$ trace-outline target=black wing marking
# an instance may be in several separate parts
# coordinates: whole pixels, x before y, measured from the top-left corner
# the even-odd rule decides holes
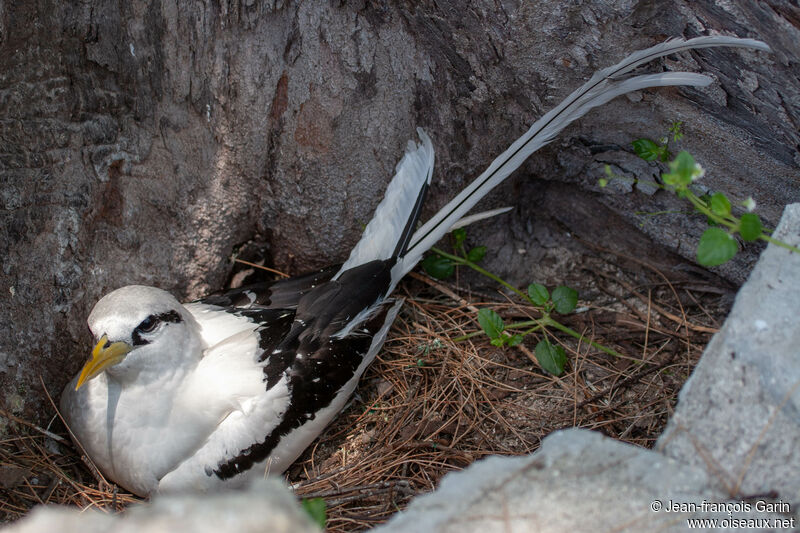
[[[323,269],[307,274],[286,279],[259,283],[243,287],[216,292],[197,301],[199,303],[234,309],[257,307],[292,309],[296,308],[301,298],[316,287],[329,281],[338,271],[341,265],[333,265]]]
[[[285,373],[290,396],[290,403],[280,423],[265,439],[241,451],[239,455],[218,465],[213,473],[221,479],[229,479],[266,459],[285,435],[314,419],[320,410],[330,405],[344,385],[352,379],[370,348],[374,336],[384,324],[391,301],[382,301],[391,283],[391,268],[396,261],[373,261],[347,271],[338,279],[319,286],[300,300],[293,323],[282,341],[268,354],[264,372],[268,388],[273,386]],[[352,334],[342,338],[333,336],[363,311],[371,307],[376,308]]]
[[[339,269],[341,265],[333,265],[308,274],[286,279],[260,283],[244,287],[216,292],[197,301],[197,303],[219,307],[222,311],[246,318],[260,326],[254,331],[259,337],[260,354],[258,362],[268,361],[264,368],[265,380],[268,389],[275,385],[293,361],[275,352],[278,345],[289,333],[295,318],[295,311],[302,297],[321,285],[327,283]]]
[[[287,369],[290,363],[276,348],[290,331],[296,314],[291,310],[278,309],[254,310],[250,309],[239,312],[244,316],[247,316],[256,322],[262,324],[254,331],[259,337],[259,346],[261,353],[258,359],[259,364],[268,361],[264,367],[264,381],[268,390],[277,384]]]
[[[292,332],[305,338],[310,336],[327,338],[339,331],[361,312],[386,297],[391,284],[391,269],[396,263],[395,259],[372,261],[345,271],[338,279],[320,286],[301,300],[298,305],[295,324]]]

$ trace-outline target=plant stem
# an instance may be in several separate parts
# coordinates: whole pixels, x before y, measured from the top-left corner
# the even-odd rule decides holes
[[[766,234],[762,233],[759,238],[763,240],[781,247],[793,252],[800,254],[800,249],[796,247],[784,242],[774,238]]]
[[[504,331],[521,328],[523,327],[534,326],[534,327],[523,333],[523,336],[543,328],[544,326],[541,321],[541,319],[535,319],[533,320],[514,323],[506,325]],[[455,342],[458,342],[481,335],[485,334],[483,330],[479,330],[474,332],[450,339]]]
[[[527,301],[528,299],[527,295],[499,277],[465,258],[450,254],[434,247],[430,249],[437,254],[459,264],[469,267],[487,277],[499,283],[510,290],[511,290]]]
[[[734,230],[738,227],[738,220],[734,219],[730,220],[731,217],[724,217],[716,214],[707,207],[706,203],[699,198],[690,190],[686,189],[685,191],[687,200],[691,202],[696,209],[718,224],[720,224]]]
[[[548,313],[541,318],[519,323],[510,324],[504,329],[508,329],[531,326],[535,326],[530,332],[550,326],[579,340],[586,341],[593,347],[605,353],[616,357],[640,361],[639,359],[628,357],[612,349],[585,338],[584,336],[550,317]],[[531,303],[529,296],[521,291],[498,276],[490,272],[465,258],[450,254],[434,247],[431,250],[435,253],[452,261],[455,263],[467,266],[507,288],[511,290],[525,300]],[[456,342],[470,338],[484,333],[483,331],[478,331],[451,339]]]
[[[638,211],[634,212],[635,215],[642,216],[655,216],[669,214],[682,214],[685,212],[678,210],[662,210],[664,211],[648,212]]]
[[[582,340],[589,343],[593,347],[607,354],[624,359],[629,359],[640,362],[643,360],[627,356],[626,356],[612,349],[590,340],[578,332],[564,325],[548,316],[544,316],[541,320],[543,326],[551,326],[579,340]]]
[[[695,195],[688,187],[685,191],[687,200],[702,213],[719,224],[721,224],[733,230],[737,230],[740,224],[739,219],[730,214],[726,216],[717,215],[707,207],[706,203]],[[766,232],[770,231],[765,229],[760,236],[760,239],[793,252],[800,254],[800,248],[791,245],[782,241],[773,238]],[[643,183],[654,185],[659,188],[665,190],[669,190],[662,184],[646,180],[642,180],[636,179],[632,180],[621,176],[614,175],[615,179],[632,182],[636,184]],[[637,215],[647,214],[651,215],[666,214],[675,211],[664,211],[652,213],[644,213],[636,212]],[[672,192],[677,193],[677,191],[672,190]]]
[[[698,198],[691,191],[687,191],[686,197],[704,214],[711,218],[716,222],[724,225],[731,229],[737,229],[739,224],[739,220],[731,216],[723,217],[715,214],[706,207],[704,202]],[[762,231],[762,233],[759,237],[760,239],[793,252],[800,254],[800,248],[798,248],[768,235]]]

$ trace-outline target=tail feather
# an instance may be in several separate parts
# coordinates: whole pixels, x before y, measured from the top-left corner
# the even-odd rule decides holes
[[[337,279],[344,271],[374,260],[384,260],[403,255],[415,228],[432,175],[434,163],[434,149],[430,138],[421,128],[417,128],[420,144],[409,141],[404,156],[396,167],[396,172],[374,214],[372,219],[366,227],[360,240],[352,250],[349,257],[333,279]]]
[[[514,207],[502,207],[473,214],[462,218],[457,221],[450,227],[450,231],[467,226],[479,221],[494,217],[512,210]]]
[[[683,72],[674,72],[626,77],[627,73],[642,64],[662,56],[690,49],[724,46],[741,47],[769,51],[769,46],[757,40],[718,36],[693,38],[689,40],[672,40],[632,54],[619,63],[595,73],[590,80],[567,97],[562,103],[535,122],[531,128],[490,164],[484,172],[427,222],[413,235],[401,261],[393,271],[393,279],[395,283],[417,263],[424,253],[440,239],[469,210],[492,189],[504,180],[534,152],[549,142],[570,123],[584,115],[593,108],[625,93],[651,87],[675,85],[705,86],[712,82],[709,77],[698,74]]]
[[[686,40],[678,38],[669,40],[649,48],[632,53],[619,63],[615,65],[599,71],[592,78],[589,83],[611,77],[623,75],[641,65],[660,57],[688,50],[723,46],[755,49],[768,52],[772,51],[766,43],[753,39],[724,36],[702,36]]]

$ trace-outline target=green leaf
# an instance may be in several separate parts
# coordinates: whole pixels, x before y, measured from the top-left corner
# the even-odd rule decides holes
[[[718,192],[711,196],[710,203],[710,207],[713,213],[718,215],[723,216],[727,215],[731,213],[731,206],[730,202],[724,194],[720,192]]]
[[[501,317],[491,309],[485,308],[478,311],[478,321],[485,333],[492,339],[499,339],[504,328],[504,323]],[[502,338],[501,341],[502,346]]]
[[[491,344],[498,347],[502,347],[504,345],[505,341],[503,337],[500,337],[496,338],[490,340]]]
[[[685,151],[681,151],[669,165],[671,172],[662,174],[662,178],[665,184],[673,186],[678,190],[685,189],[699,172],[698,167],[692,155]]]
[[[545,286],[537,283],[529,284],[527,291],[530,298],[533,303],[539,306],[544,306],[550,298],[549,293]]]
[[[422,267],[426,273],[437,279],[445,279],[453,275],[454,271],[454,265],[451,260],[436,254],[431,254],[422,261]]]
[[[327,506],[325,500],[321,498],[315,498],[311,499],[302,499],[301,506],[306,513],[310,516],[314,523],[324,530],[326,527],[327,516],[326,515]]]
[[[463,228],[458,228],[453,230],[452,234],[454,239],[454,248],[459,249],[464,243],[466,239],[466,230]]]
[[[578,298],[578,294],[576,290],[565,286],[560,286],[553,290],[552,298],[554,305],[556,311],[561,314],[567,314],[574,310],[577,304]]]
[[[645,138],[634,140],[632,143],[633,148],[637,156],[646,161],[652,161],[658,159],[662,152],[662,147],[652,140]]]
[[[598,181],[598,184],[600,188],[605,188],[608,184],[608,180],[604,178],[600,178]]]
[[[701,237],[697,250],[697,260],[701,265],[710,267],[720,265],[731,259],[738,252],[738,247],[735,239],[720,227],[711,227],[706,230]]]
[[[682,131],[682,121],[674,121],[668,131],[673,135],[673,141],[677,142],[681,140],[684,135]]]
[[[508,346],[512,347],[517,345],[521,343],[523,340],[523,335],[519,334],[516,334],[508,338],[507,342]]]
[[[480,262],[484,257],[486,255],[487,249],[485,246],[478,246],[473,248],[469,251],[467,255],[467,259],[471,262],[476,263]]]
[[[753,241],[758,239],[761,235],[763,231],[762,225],[757,214],[753,213],[746,213],[741,216],[739,230],[740,234],[745,241]]]
[[[567,359],[564,349],[560,346],[554,346],[547,340],[542,340],[537,345],[535,349],[535,354],[538,362],[543,369],[553,375],[558,376],[562,374],[566,365]]]

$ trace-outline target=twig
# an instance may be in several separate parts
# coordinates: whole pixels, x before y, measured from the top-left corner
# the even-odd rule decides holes
[[[664,361],[656,365],[645,368],[621,381],[613,386],[606,389],[580,402],[574,409],[579,409],[591,404],[615,391],[639,380],[646,375],[656,372],[672,364],[672,356]]]
[[[455,301],[460,305],[466,307],[474,313],[478,313],[478,308],[470,304],[464,299],[447,287],[442,284],[435,281],[431,278],[422,275],[412,270],[408,275],[412,278],[422,282],[436,289],[443,294]]]
[[[274,274],[278,275],[283,278],[288,278],[289,275],[275,269],[240,259],[237,258],[233,261],[255,268],[267,271]]]
[[[7,410],[0,408],[0,416],[1,416],[13,421],[31,428],[52,439],[60,443],[68,444],[68,441],[62,437],[39,426],[24,420],[8,412]]]
[[[45,393],[54,410],[66,428],[75,444],[80,448],[81,454],[81,459],[88,468],[97,482],[102,486],[110,486],[100,471],[91,459],[85,449],[69,427],[66,421],[61,414],[44,383],[43,378],[39,375],[40,382]]]

